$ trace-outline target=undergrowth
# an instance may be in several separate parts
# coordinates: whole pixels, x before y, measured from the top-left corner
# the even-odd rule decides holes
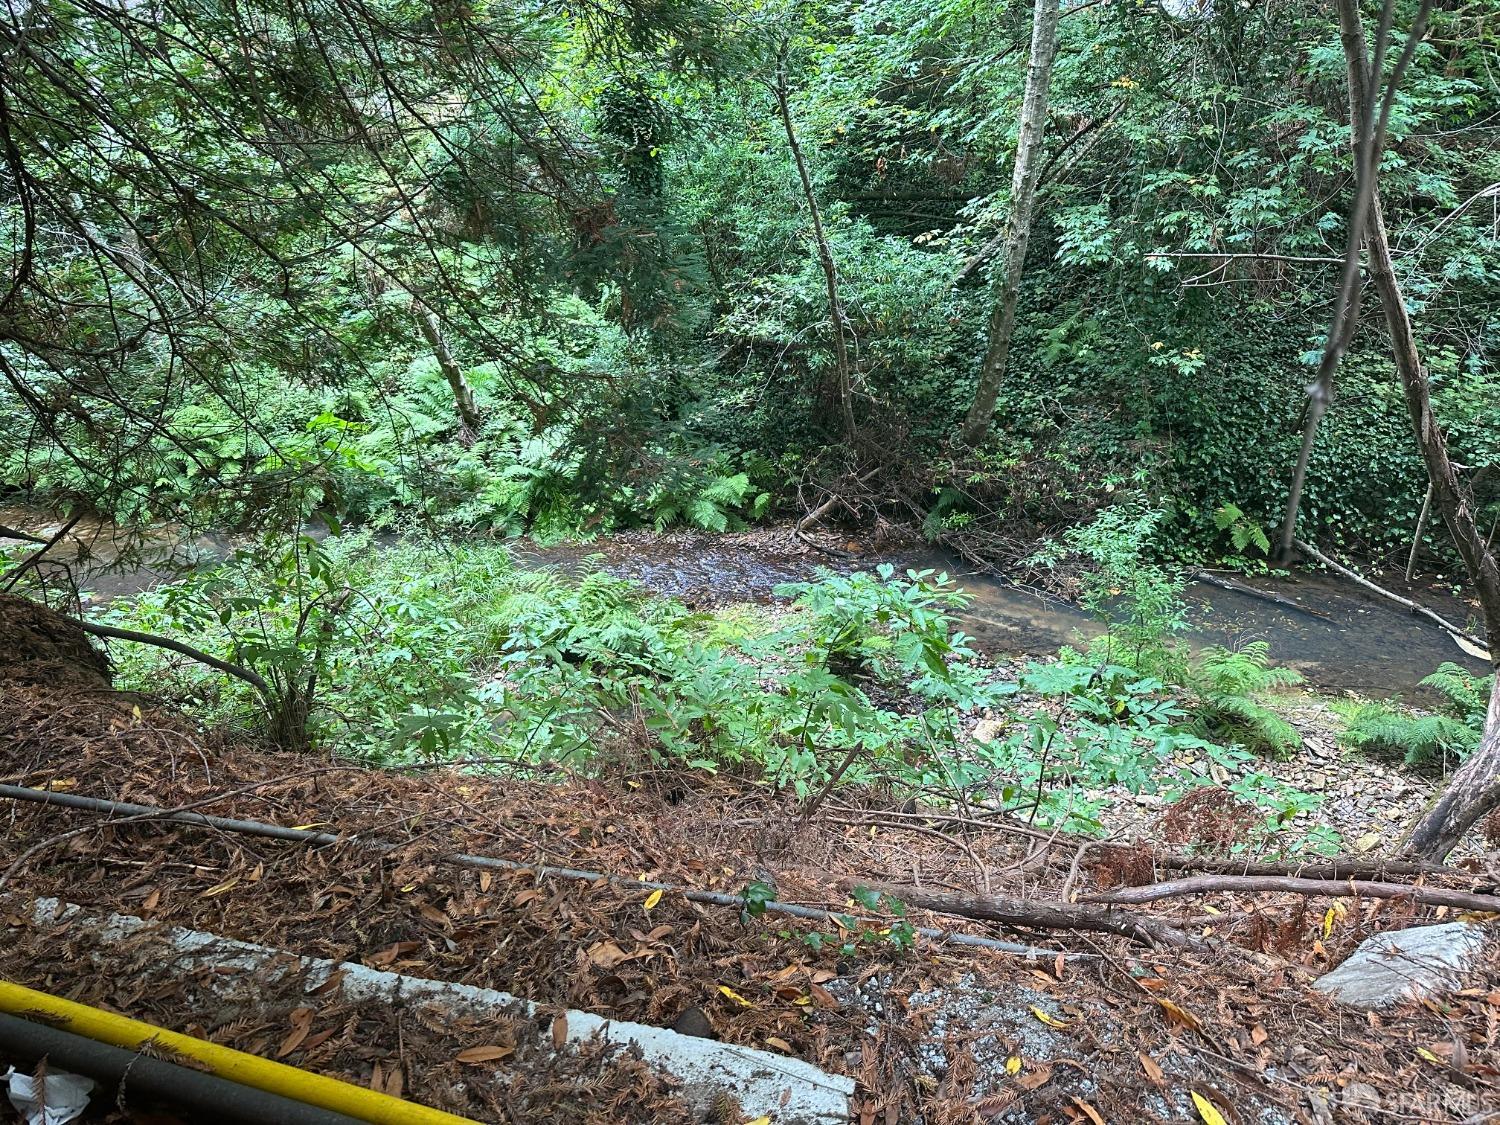
[[[790,607],[774,619],[741,610],[724,618],[700,614],[601,572],[574,578],[516,568],[499,544],[377,546],[364,534],[246,549],[204,575],[115,605],[107,615],[115,623],[172,636],[274,680],[306,686],[306,745],[381,765],[456,759],[593,769],[650,764],[759,777],[807,802],[835,781],[945,794],[1077,830],[1098,831],[1107,788],[1174,796],[1220,783],[1263,816],[1256,840],[1306,848],[1327,842],[1285,832],[1315,802],[1266,776],[1239,732],[1254,730],[1268,743],[1277,730],[1251,696],[1288,679],[1267,666],[1264,650],[1213,654],[1198,663],[1198,687],[1187,691],[1130,664],[1065,652],[1059,661],[1031,663],[1019,677],[1002,677],[978,658],[950,616],[967,598],[945,575],[930,572],[833,574],[777,588]],[[254,690],[160,649],[117,645],[121,682],[187,702],[210,723],[239,725],[249,737],[272,734]],[[976,743],[966,735],[973,715],[986,710],[1011,715],[1004,736]]]

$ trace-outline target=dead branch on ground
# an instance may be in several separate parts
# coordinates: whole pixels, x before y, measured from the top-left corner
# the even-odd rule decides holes
[[[1350,879],[1342,881],[1273,876],[1202,875],[1143,886],[1121,888],[1084,897],[1084,902],[1106,904],[1141,904],[1167,898],[1216,893],[1288,893],[1314,897],[1404,898],[1424,905],[1445,906],[1451,909],[1500,913],[1500,896],[1488,895],[1443,888]]]

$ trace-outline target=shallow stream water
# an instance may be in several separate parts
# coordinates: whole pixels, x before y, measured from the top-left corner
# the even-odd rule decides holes
[[[812,578],[820,567],[847,572],[889,562],[898,569],[946,571],[973,598],[958,616],[961,627],[985,653],[1043,655],[1102,631],[1102,625],[1077,607],[972,568],[950,555],[922,547],[824,554],[785,531],[717,536],[697,533],[626,534],[589,543],[539,547],[521,539],[510,544],[520,564],[576,571],[593,566],[701,608],[738,602],[771,602],[776,584]],[[1294,609],[1241,592],[1194,581],[1187,589],[1191,643],[1235,645],[1264,639],[1277,663],[1296,668],[1317,688],[1379,696],[1420,697],[1416,682],[1447,660],[1483,673],[1485,662],[1463,652],[1443,629],[1338,577],[1301,571],[1289,577],[1239,580],[1304,606]],[[224,556],[233,544],[223,533],[189,537],[168,526],[126,536],[107,522],[84,520],[48,556],[54,570],[64,569],[94,605],[172,580],[194,564]],[[62,525],[55,516],[22,508],[0,509],[0,524],[49,537]],[[1451,621],[1464,624],[1466,608],[1458,599],[1429,597],[1430,604]]]
[[[775,584],[806,579],[820,567],[846,572],[888,562],[901,569],[945,571],[973,600],[957,616],[962,628],[985,653],[1045,655],[1103,631],[1104,626],[1080,608],[974,568],[946,553],[920,548],[842,558],[761,542],[754,536],[661,535],[627,535],[599,544],[530,550],[530,561],[576,568],[590,553],[594,564],[655,591],[703,606],[739,601],[769,601]],[[1274,662],[1297,669],[1317,688],[1376,696],[1418,696],[1417,682],[1446,660],[1484,673],[1486,663],[1463,652],[1443,629],[1342,579],[1310,571],[1286,577],[1236,580],[1298,603],[1305,611],[1196,581],[1187,586],[1191,645],[1234,645],[1266,640]],[[1452,622],[1463,624],[1466,606],[1450,596],[1431,604]]]

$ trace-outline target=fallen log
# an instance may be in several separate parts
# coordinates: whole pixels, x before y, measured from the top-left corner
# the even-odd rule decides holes
[[[1216,893],[1289,893],[1315,897],[1405,898],[1424,905],[1445,906],[1451,909],[1500,913],[1500,896],[1408,884],[1349,879],[1343,881],[1277,876],[1204,875],[1141,886],[1120,888],[1084,897],[1082,902],[1108,904],[1142,904],[1167,898]]]
[[[1302,540],[1293,540],[1297,548],[1318,562],[1363,588],[1406,608],[1411,612],[1433,621],[1454,637],[1467,642],[1487,654],[1487,642],[1455,625],[1429,608],[1384,588],[1378,585],[1339,563]]]
[[[1199,937],[1176,928],[1162,919],[1136,912],[1050,901],[1038,901],[997,897],[981,897],[930,890],[913,886],[847,879],[839,885],[847,892],[859,885],[886,894],[908,906],[943,914],[993,922],[1009,927],[1029,929],[1074,930],[1110,933],[1127,937],[1150,946],[1207,951],[1211,944]]]

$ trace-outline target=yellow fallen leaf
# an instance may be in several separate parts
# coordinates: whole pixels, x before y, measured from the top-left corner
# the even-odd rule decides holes
[[[1058,1019],[1050,1015],[1038,1007],[1031,1005],[1030,1010],[1037,1019],[1049,1027],[1062,1029],[1070,1026],[1070,1022]]]
[[[723,995],[740,1006],[747,1008],[754,1007],[753,1003],[727,986],[719,985],[719,990]]]
[[[1440,1066],[1445,1065],[1439,1057],[1427,1048],[1423,1047],[1416,1047],[1416,1054],[1424,1060]]]
[[[1195,1015],[1168,999],[1160,997],[1153,997],[1167,1014],[1170,1020],[1193,1031],[1200,1031],[1202,1027],[1201,1022]]]
[[[787,1041],[778,1037],[767,1037],[765,1041],[766,1045],[788,1054],[792,1053],[793,1049]]]
[[[1326,938],[1330,936],[1333,928],[1336,915],[1335,911],[1333,907],[1329,907],[1325,913],[1322,924],[1322,929],[1323,937]]]
[[[658,904],[663,896],[663,892],[660,888],[650,894],[644,902],[643,907],[648,912]]]
[[[1226,1119],[1223,1115],[1211,1101],[1196,1091],[1191,1091],[1191,1098],[1205,1125],[1227,1125]]]
[[[240,881],[240,876],[235,875],[201,893],[198,897],[203,898],[213,897],[226,892],[236,886]]]
[[[327,826],[332,822],[312,822],[308,823],[292,826],[292,831],[304,831]]]
[[[766,1115],[763,1115],[749,1122],[748,1125],[770,1125],[770,1117]]]
[[[1018,1056],[1009,1056],[1005,1063],[1005,1069],[1008,1074],[1013,1075],[1017,1074],[1022,1068],[1022,1059]]]

